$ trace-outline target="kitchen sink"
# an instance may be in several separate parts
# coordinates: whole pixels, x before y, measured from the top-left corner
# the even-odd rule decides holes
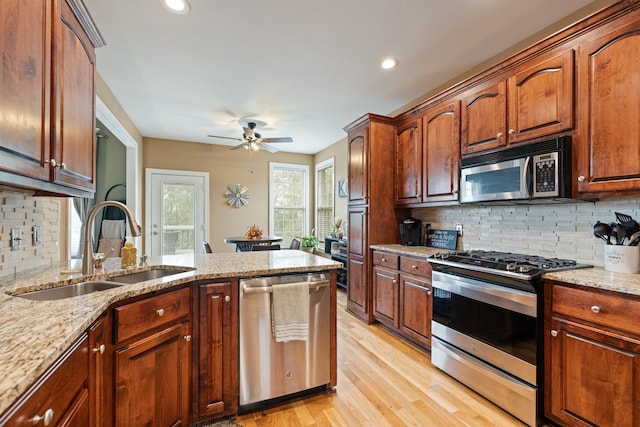
[[[131,273],[127,273],[110,277],[107,280],[111,282],[116,282],[120,284],[132,284],[161,278],[194,270],[190,268],[158,268],[149,270]]]
[[[33,300],[41,301],[62,299],[84,295],[92,293],[120,287],[124,284],[104,281],[88,281],[75,284],[29,292],[15,295],[16,296]]]

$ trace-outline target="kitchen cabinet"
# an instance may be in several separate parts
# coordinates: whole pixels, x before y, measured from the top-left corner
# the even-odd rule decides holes
[[[239,357],[238,338],[238,279],[196,284],[197,291],[194,300],[194,311],[197,321],[197,331],[194,352],[193,392],[192,396],[194,421],[198,421],[235,414],[238,408],[238,361]]]
[[[640,119],[640,92],[632,88],[640,87],[640,75],[635,72],[640,54],[640,11],[636,9],[611,21],[596,31],[587,34],[578,40],[579,46],[577,57],[579,97],[578,110],[579,136],[573,144],[574,154],[577,159],[577,190],[581,198],[605,197],[640,194],[640,134],[637,130]]]
[[[400,255],[385,251],[373,250],[373,258],[374,318],[394,332],[426,350],[430,350],[432,306],[431,267],[426,259],[404,255]]]
[[[113,425],[112,414],[111,410],[113,403],[112,396],[113,384],[112,379],[113,355],[111,317],[108,312],[99,317],[88,329],[88,345],[90,350],[89,359],[89,386],[90,416],[91,421],[89,425],[96,427],[109,427]]]
[[[116,344],[114,355],[115,401],[115,425],[122,426],[156,425],[160,426],[189,425],[190,415],[189,411],[191,363],[191,288],[183,288],[129,303],[114,309],[115,335]]]
[[[86,333],[81,336],[27,392],[0,419],[0,426],[40,426],[45,425],[82,427],[92,425],[90,421],[89,372],[89,340]]]
[[[462,98],[462,155],[469,154],[481,151],[498,149],[513,144],[553,134],[573,128],[574,84],[574,51],[570,50],[554,51],[528,60],[511,71],[466,91]]]
[[[397,125],[396,131],[395,146],[396,167],[395,174],[395,203],[399,205],[408,205],[422,203],[423,158],[422,123],[421,118],[416,119],[411,119]]]
[[[572,286],[550,281],[546,286],[545,347],[545,415],[552,420],[564,426],[640,426],[640,330],[635,313],[640,312],[640,298],[608,291]]]
[[[53,1],[49,0],[24,1],[8,0],[3,5],[2,31],[6,37],[0,37],[0,50],[4,59],[4,65],[0,74],[0,97],[3,101],[0,110],[0,182],[12,186],[33,189],[40,193],[92,197],[95,190],[95,87],[94,83],[95,63],[95,49],[104,43],[83,3],[78,0]]]

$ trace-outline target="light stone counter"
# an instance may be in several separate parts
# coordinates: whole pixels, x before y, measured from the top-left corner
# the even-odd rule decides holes
[[[64,285],[89,280],[99,280],[122,273],[118,258],[107,259],[104,270],[96,274],[85,277],[78,271],[79,265],[64,265],[33,270],[0,279],[0,415],[45,372],[62,353],[113,303],[135,296],[175,286],[196,280],[230,277],[241,277],[319,271],[340,268],[342,264],[326,258],[294,250],[269,251],[181,256],[177,255],[149,258],[147,267],[136,268],[132,271],[147,270],[157,266],[168,267],[189,267],[193,270],[166,277],[76,297],[52,301],[35,301],[11,295],[18,293]]]
[[[371,245],[370,248],[376,250],[383,250],[403,255],[423,257],[427,257],[436,254],[436,253],[449,252],[449,250],[437,248],[422,246],[406,246],[398,244],[386,244],[382,245]]]

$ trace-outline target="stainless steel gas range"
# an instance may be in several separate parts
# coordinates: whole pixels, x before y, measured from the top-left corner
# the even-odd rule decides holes
[[[460,252],[442,253],[427,258],[433,268],[433,310],[431,360],[434,365],[531,426],[535,426],[538,415],[542,413],[543,367],[542,339],[543,289],[541,276],[544,272],[589,267],[570,260],[519,254],[477,250]]]

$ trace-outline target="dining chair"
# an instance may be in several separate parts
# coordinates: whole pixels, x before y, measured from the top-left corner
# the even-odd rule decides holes
[[[253,245],[252,247],[252,251],[263,251],[276,250],[280,250],[281,246],[278,244],[274,244],[272,245]]]
[[[208,254],[213,253],[212,250],[212,249],[209,243],[205,241],[202,242],[204,252]]]
[[[300,240],[295,238],[293,238],[290,244],[289,249],[300,249]]]

